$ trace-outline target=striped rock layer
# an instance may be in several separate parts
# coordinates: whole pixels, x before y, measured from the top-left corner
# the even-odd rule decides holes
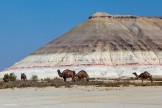
[[[11,67],[2,71],[0,78],[6,73],[10,73],[13,72],[17,74],[20,79],[20,73],[26,73],[30,77],[33,75],[38,75],[39,78],[44,78],[48,77],[50,78],[57,77],[57,69],[60,69],[62,71],[65,69],[71,69],[77,72],[82,69],[87,71],[91,77],[104,77],[108,78],[125,77],[133,77],[132,72],[137,71],[135,72],[140,73],[144,71],[148,71],[152,74],[156,76],[162,76],[162,21],[162,17],[145,17],[125,15],[111,15],[102,12],[98,12],[93,15],[89,17],[86,21],[79,25],[75,27],[68,32],[54,40],[44,46],[31,54]]]

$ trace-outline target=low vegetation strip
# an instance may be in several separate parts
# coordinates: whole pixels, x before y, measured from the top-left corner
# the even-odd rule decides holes
[[[65,82],[61,79],[57,78],[52,79],[46,78],[48,79],[40,80],[41,81],[33,80],[23,81],[19,80],[6,82],[2,81],[0,83],[0,89],[13,88],[11,89],[16,88],[33,87],[56,87],[56,88],[64,86],[65,87],[69,87],[67,88],[74,86],[74,85],[83,86],[88,86],[105,87],[121,87],[138,86],[162,86],[162,80],[158,79],[159,80],[152,83],[148,82],[147,81],[143,83],[136,80],[106,80],[106,81],[104,80],[92,79],[89,81],[74,81],[76,82],[69,81]]]

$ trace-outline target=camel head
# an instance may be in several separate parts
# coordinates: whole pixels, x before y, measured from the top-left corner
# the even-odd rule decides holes
[[[74,77],[78,77],[78,73],[74,75],[76,76]]]
[[[76,76],[74,76],[76,80],[78,78],[78,74],[78,73],[74,75]]]
[[[63,75],[60,71],[59,69],[57,70],[59,77],[62,77]]]
[[[133,72],[135,73],[131,73],[135,75],[138,80],[138,76],[136,72]]]

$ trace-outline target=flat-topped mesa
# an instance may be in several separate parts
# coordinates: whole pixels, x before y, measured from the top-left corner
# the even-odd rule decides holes
[[[88,19],[99,18],[131,18],[132,19],[143,18],[142,16],[126,15],[111,15],[104,12],[96,12],[96,13],[89,17]],[[155,18],[162,19],[162,16],[153,17],[149,16],[145,17],[144,18]]]
[[[116,15],[112,15],[102,12],[98,12],[94,14],[93,14],[90,19],[77,26],[68,32],[54,40],[45,46],[32,53],[32,55],[44,54],[65,53],[75,53],[73,52],[82,53],[88,53],[86,52],[92,53],[102,51],[102,52],[111,51],[152,51],[150,50],[162,51],[161,37],[162,31],[162,20],[160,19],[154,19],[146,20],[150,18],[144,17],[136,18],[140,16],[130,16],[126,15],[124,16]],[[108,17],[113,17],[111,18]],[[128,18],[125,17],[130,17]]]

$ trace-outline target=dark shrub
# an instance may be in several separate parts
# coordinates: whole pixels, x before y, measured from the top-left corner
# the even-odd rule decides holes
[[[9,78],[10,76],[10,81],[16,81],[17,76],[13,73],[10,73]]]
[[[35,82],[38,81],[38,76],[37,75],[33,75],[31,78],[31,80]]]
[[[4,83],[5,82],[9,82],[10,78],[9,74],[5,74],[3,78]]]

